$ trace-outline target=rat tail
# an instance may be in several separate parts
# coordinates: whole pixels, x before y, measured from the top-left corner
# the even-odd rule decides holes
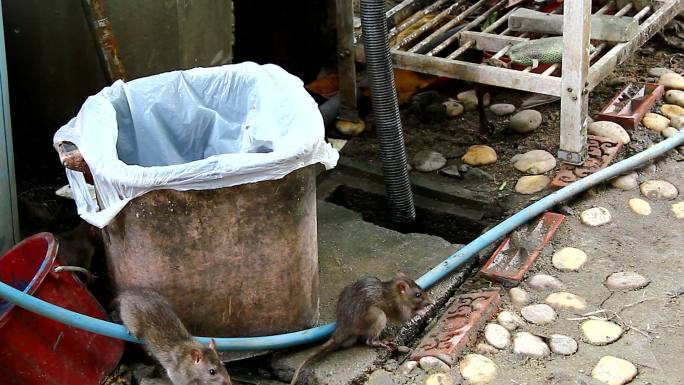
[[[298,382],[299,375],[302,369],[306,364],[319,357],[326,353],[328,353],[338,349],[339,345],[334,338],[330,338],[330,339],[313,352],[303,360],[297,368],[289,385],[294,385]]]

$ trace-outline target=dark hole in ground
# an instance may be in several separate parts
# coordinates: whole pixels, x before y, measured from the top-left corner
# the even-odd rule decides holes
[[[454,244],[467,244],[481,234],[487,224],[473,219],[444,212],[416,207],[416,220],[408,224],[399,224],[390,220],[389,213],[389,205],[385,196],[342,185],[336,188],[325,201],[339,205],[359,213],[365,221],[393,230],[403,233],[423,233],[438,236]]]

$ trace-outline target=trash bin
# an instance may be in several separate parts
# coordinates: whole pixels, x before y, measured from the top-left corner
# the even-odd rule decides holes
[[[310,327],[318,321],[318,275],[314,163],[334,168],[339,154],[324,140],[324,127],[316,104],[306,92],[301,81],[275,65],[240,64],[171,72],[124,83],[119,81],[87,100],[77,116],[55,134],[55,144],[74,143],[91,175],[68,169],[67,174],[81,218],[102,229],[110,275],[117,288],[146,287],[158,290],[174,304],[180,318],[193,334],[222,337],[266,335]],[[96,200],[87,193],[86,177],[95,184]]]

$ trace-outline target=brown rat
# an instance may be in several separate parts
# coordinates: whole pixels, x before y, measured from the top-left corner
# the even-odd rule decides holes
[[[117,299],[119,310],[119,316],[123,323],[136,338],[143,340],[146,349],[164,368],[174,385],[214,384],[221,385],[231,385],[230,378],[215,349],[215,343],[213,339],[208,347],[194,340],[172,309],[168,301],[157,292],[147,289],[132,289],[122,292]]]
[[[379,337],[388,322],[401,323],[408,321],[414,316],[423,312],[432,303],[425,292],[412,280],[401,272],[394,279],[384,282],[374,277],[363,278],[343,289],[338,298],[336,309],[337,324],[334,332],[329,340],[318,348],[303,361],[296,370],[290,384],[293,385],[297,382],[301,369],[309,362],[325,353],[352,346],[360,340],[368,346],[390,348],[394,345],[388,342],[380,341]]]

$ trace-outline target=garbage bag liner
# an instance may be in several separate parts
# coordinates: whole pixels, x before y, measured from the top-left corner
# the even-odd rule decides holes
[[[131,199],[156,189],[194,190],[213,189],[282,178],[294,170],[320,162],[328,169],[335,166],[339,155],[324,139],[324,125],[316,103],[306,92],[300,79],[271,64],[262,65],[246,62],[238,64],[170,72],[126,82],[118,81],[87,99],[77,115],[55,133],[54,142],[73,142],[79,149],[92,174],[99,201],[95,201],[88,192],[87,184],[82,173],[67,169],[67,175],[81,218],[101,228],[107,225]]]

